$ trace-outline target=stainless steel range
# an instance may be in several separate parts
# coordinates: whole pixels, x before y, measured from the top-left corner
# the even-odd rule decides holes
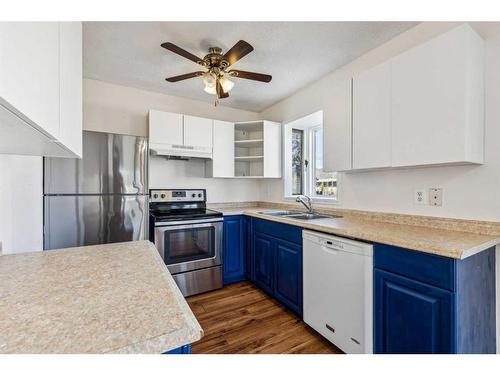
[[[184,296],[193,295],[222,287],[222,247],[223,220],[222,213],[206,209],[206,191],[202,189],[164,189],[160,190],[150,189],[150,240],[154,242],[164,261]]]

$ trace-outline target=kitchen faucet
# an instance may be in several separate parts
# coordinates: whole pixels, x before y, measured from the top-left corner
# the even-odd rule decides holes
[[[296,197],[296,202],[300,202],[301,203],[305,206],[308,211],[308,213],[312,214],[313,213],[312,200],[309,196],[305,195],[300,195]]]

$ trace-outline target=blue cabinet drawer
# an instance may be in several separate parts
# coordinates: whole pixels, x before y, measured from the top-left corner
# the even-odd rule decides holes
[[[253,218],[252,221],[252,230],[258,232],[273,236],[273,237],[281,239],[299,244],[302,244],[302,229],[299,227],[291,225],[274,222],[272,221]]]
[[[380,269],[405,276],[413,279],[419,281],[445,289],[455,291],[455,260],[439,256],[382,244],[374,244],[374,267]]]

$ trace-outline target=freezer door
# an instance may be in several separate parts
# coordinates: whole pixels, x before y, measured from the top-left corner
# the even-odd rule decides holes
[[[148,153],[147,138],[96,132],[83,131],[83,159],[45,158],[44,165],[44,194],[142,194],[147,193],[147,161]]]
[[[148,215],[148,198],[144,195],[113,195],[87,196],[44,196],[44,203],[45,207],[44,214],[44,249],[50,249],[98,244],[147,239]]]

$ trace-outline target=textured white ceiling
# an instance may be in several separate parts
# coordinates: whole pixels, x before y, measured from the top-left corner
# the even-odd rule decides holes
[[[167,94],[212,102],[214,97],[204,92],[201,77],[175,83],[165,82],[167,77],[199,70],[199,66],[160,47],[161,43],[170,41],[202,58],[210,46],[220,46],[224,52],[240,39],[246,40],[254,47],[254,51],[235,64],[235,69],[271,74],[274,78],[269,84],[234,78],[236,84],[228,98],[223,100],[222,105],[259,112],[290,95],[296,91],[415,25],[415,22],[84,22],[84,77],[160,92]]]

